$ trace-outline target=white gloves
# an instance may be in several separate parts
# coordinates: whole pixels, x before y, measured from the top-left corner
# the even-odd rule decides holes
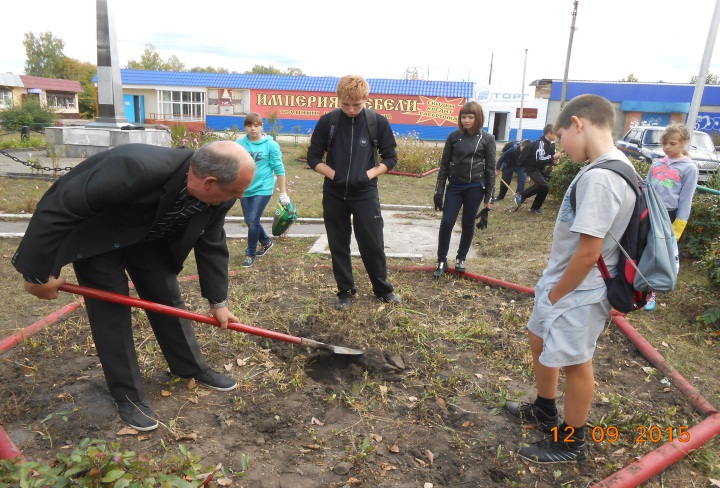
[[[282,206],[286,206],[290,203],[290,199],[286,193],[279,193],[279,201]]]

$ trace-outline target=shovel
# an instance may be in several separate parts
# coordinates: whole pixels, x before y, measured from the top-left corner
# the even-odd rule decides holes
[[[59,288],[63,291],[91,298],[139,308],[208,324],[219,327],[220,323],[215,317],[189,311],[107,291],[66,283]],[[327,350],[339,355],[362,355],[364,351],[345,347],[331,345],[305,338],[299,337],[240,323],[229,323],[227,328],[232,330],[307,347]]]

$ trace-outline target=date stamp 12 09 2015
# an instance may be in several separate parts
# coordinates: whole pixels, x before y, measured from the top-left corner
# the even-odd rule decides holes
[[[691,437],[688,426],[646,426],[640,425],[635,428],[635,432],[625,433],[621,433],[618,427],[612,425],[608,426],[596,426],[591,429],[590,434],[590,440],[597,443],[606,442],[614,443],[616,442],[633,443],[637,444],[642,443],[660,443],[671,442],[677,439],[680,442],[689,442]],[[571,426],[567,426],[561,430],[559,427],[553,427],[550,432],[553,436],[553,442],[576,442],[573,436],[575,432],[575,428]]]

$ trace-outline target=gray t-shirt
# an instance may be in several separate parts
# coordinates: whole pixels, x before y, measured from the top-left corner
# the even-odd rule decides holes
[[[616,149],[589,164],[580,171],[569,187],[563,199],[556,221],[548,266],[543,273],[543,279],[548,287],[558,282],[579,245],[580,233],[604,239],[602,247],[602,255],[611,275],[614,276],[620,251],[617,243],[610,234],[619,240],[624,232],[631,217],[636,198],[633,190],[621,176],[610,170],[604,169],[588,170],[602,161],[609,160],[620,160],[632,165],[622,153]],[[595,289],[606,285],[596,264],[587,276],[576,289],[581,290]],[[570,201],[571,187],[577,184],[576,197],[576,205],[577,213],[573,212]]]

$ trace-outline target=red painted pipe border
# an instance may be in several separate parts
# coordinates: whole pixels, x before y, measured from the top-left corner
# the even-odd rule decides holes
[[[658,474],[687,455],[691,451],[699,448],[720,434],[720,414],[695,388],[667,363],[660,353],[629,323],[623,314],[612,311],[613,320],[618,327],[652,365],[669,377],[671,381],[702,415],[708,417],[688,430],[690,437],[689,442],[683,443],[677,437],[673,442],[667,443],[594,485],[593,488],[634,488]],[[0,342],[0,348],[5,344],[6,350],[77,308],[80,304],[76,302],[64,307],[55,313]],[[534,295],[534,289],[473,273],[458,273],[450,268],[449,272],[468,279],[506,288],[528,294]],[[0,426],[0,458],[14,458],[25,459]],[[413,272],[427,272],[435,270],[433,266],[401,266],[396,269]],[[186,276],[179,280],[186,281],[197,279],[197,276]],[[230,272],[231,277],[239,272]],[[16,335],[17,339],[8,340]]]

